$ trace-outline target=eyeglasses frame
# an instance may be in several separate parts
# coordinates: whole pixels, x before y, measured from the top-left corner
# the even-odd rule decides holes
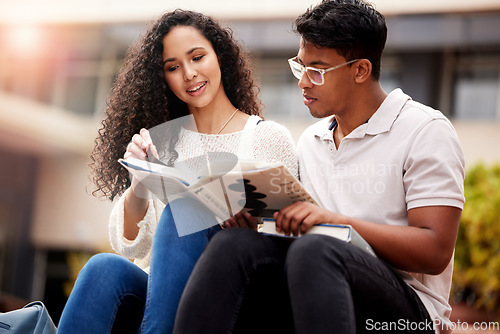
[[[324,74],[328,72],[342,67],[360,60],[362,59],[355,59],[335,66],[325,69],[321,69],[313,67],[307,66],[305,66],[297,61],[298,60],[298,56],[296,56],[289,59],[288,60],[292,73],[300,81],[304,73],[306,73],[310,81],[315,85],[323,85],[325,81],[325,79]],[[321,83],[317,83],[312,79],[311,78],[308,73],[307,70],[311,70],[319,72],[321,75],[321,79],[322,79]],[[297,64],[302,67],[302,75],[300,78],[296,76],[292,68],[292,62],[296,63]]]

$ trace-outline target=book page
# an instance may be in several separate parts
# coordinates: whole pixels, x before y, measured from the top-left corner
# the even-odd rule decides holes
[[[292,175],[288,171],[283,165],[266,168],[262,168],[248,171],[242,171],[230,172],[222,177],[230,195],[230,203],[235,206],[241,206],[245,208],[255,217],[272,217],[273,213],[289,205],[299,201],[305,201],[318,205],[315,199],[305,190],[297,179]]]
[[[137,175],[136,171],[142,171],[146,172],[150,174],[156,174],[161,175],[165,177],[175,178],[180,181],[187,185],[193,184],[197,182],[197,176],[189,172],[189,170],[182,169],[159,164],[131,157],[125,159],[118,159],[119,163],[123,165],[126,169],[140,180],[139,176],[147,175],[142,173]]]

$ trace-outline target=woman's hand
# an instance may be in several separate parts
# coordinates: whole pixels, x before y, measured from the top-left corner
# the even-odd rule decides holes
[[[255,230],[257,230],[257,226],[258,224],[257,219],[247,212],[244,212],[244,213],[240,211],[234,216],[230,218],[226,221],[223,223],[224,228],[233,228],[237,227],[244,228],[249,228]]]
[[[146,129],[142,128],[138,134],[134,134],[131,142],[127,146],[126,151],[124,155],[124,159],[131,157],[138,158],[136,159],[146,160],[148,156],[148,152],[151,152],[158,160],[158,154],[155,146],[152,141],[149,131]]]
[[[138,134],[134,134],[131,141],[127,146],[126,151],[124,155],[124,159],[131,157],[143,160],[147,160],[148,156],[148,152],[152,154],[158,159],[158,154],[156,148],[153,144],[150,134],[148,130],[143,127]],[[149,196],[149,192],[146,187],[142,185],[136,177],[132,177],[131,183],[131,187],[135,196],[141,199],[147,199]],[[144,208],[144,201],[140,202],[136,201],[132,199],[132,201],[132,202],[139,203],[141,208]],[[129,202],[131,199],[129,198]]]

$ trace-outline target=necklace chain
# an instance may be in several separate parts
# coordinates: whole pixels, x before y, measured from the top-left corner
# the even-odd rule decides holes
[[[236,109],[232,114],[226,121],[222,126],[216,133],[216,134],[220,134],[222,131],[232,119],[238,111],[239,110],[237,107]]]

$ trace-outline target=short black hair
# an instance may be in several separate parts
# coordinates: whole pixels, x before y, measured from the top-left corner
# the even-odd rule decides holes
[[[348,61],[356,59],[368,59],[372,65],[372,77],[376,80],[380,80],[380,61],[387,37],[387,28],[384,16],[377,11],[371,4],[361,0],[324,0],[315,7],[310,8],[296,19],[294,31],[300,34],[304,41],[322,47],[326,47],[334,49]]]

